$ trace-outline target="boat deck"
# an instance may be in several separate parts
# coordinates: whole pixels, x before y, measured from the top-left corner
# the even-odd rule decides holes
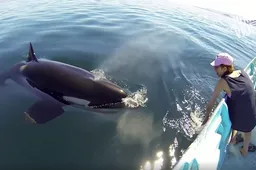
[[[221,170],[239,170],[241,169],[246,170],[256,170],[256,152],[248,152],[248,156],[244,157],[240,154],[240,149],[243,145],[243,143],[242,142],[235,145],[230,144],[228,147],[227,152],[225,159],[221,168]],[[255,145],[256,145],[256,127],[252,132],[252,139],[251,143]]]
[[[237,144],[237,146],[231,145],[233,146],[229,146],[229,150],[227,154],[223,164],[221,168],[221,170],[242,170],[240,169],[247,170],[255,170],[256,168],[256,152],[249,152],[247,156],[245,158],[241,156],[239,150],[242,145],[242,142],[241,144]]]

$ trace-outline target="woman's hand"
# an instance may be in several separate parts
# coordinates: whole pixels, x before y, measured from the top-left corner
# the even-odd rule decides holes
[[[203,125],[205,125],[209,119],[210,117],[211,109],[212,111],[213,105],[211,101],[207,104],[206,109],[206,111],[205,118],[202,124]]]
[[[217,98],[222,90],[224,90],[224,88],[223,88],[225,83],[226,83],[224,79],[220,79],[215,87],[215,88],[213,92],[210,100],[206,106],[206,110],[205,119],[202,124],[203,125],[207,122],[210,116],[211,112],[213,108],[213,106]]]
[[[204,120],[202,124],[202,126],[206,124],[209,119],[210,116],[208,115],[206,115]]]

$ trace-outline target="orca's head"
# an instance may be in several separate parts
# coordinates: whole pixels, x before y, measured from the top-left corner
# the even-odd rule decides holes
[[[119,107],[123,107],[122,103],[124,98],[126,98],[128,95],[122,88],[115,84],[111,82],[102,80],[95,80],[96,84],[95,85],[95,90],[99,92],[99,96],[97,96],[98,98],[94,101],[92,101],[90,105],[93,106],[97,106],[101,105],[104,108]]]
[[[126,92],[119,86],[109,81],[100,80],[96,80],[97,84],[99,84],[100,87],[101,85],[102,90],[104,90],[107,95],[108,93],[110,97],[111,95],[111,99],[119,101],[120,100],[121,102],[121,99],[126,98],[128,96]]]

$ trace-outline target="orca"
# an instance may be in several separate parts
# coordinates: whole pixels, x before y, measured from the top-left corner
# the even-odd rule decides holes
[[[29,45],[29,50],[26,61],[22,61],[16,64],[10,69],[0,74],[0,84],[5,86],[5,81],[8,79],[14,80],[13,81],[31,91],[40,99],[24,112],[27,117],[35,123],[42,124],[46,123],[56,118],[64,113],[63,107],[68,105],[75,106],[86,107],[92,109],[106,108],[109,109],[126,107],[122,100],[128,96],[126,92],[119,86],[107,80],[99,80],[90,72],[84,69],[75,66],[60,62],[51,60],[38,58],[35,54],[31,41]]]

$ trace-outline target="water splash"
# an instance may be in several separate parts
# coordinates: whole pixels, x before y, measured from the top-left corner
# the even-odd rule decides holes
[[[147,95],[147,89],[144,87],[141,88],[143,89],[140,89],[137,91],[133,93],[132,93],[127,97],[123,99],[123,101],[127,107],[134,108],[141,106],[144,107],[147,105],[145,104],[148,100]]]
[[[199,133],[200,129],[203,119],[203,112],[200,106],[201,105],[205,103],[205,99],[200,95],[198,90],[194,88],[191,87],[190,90],[186,90],[184,94],[184,99],[179,104],[177,101],[177,109],[182,115],[182,117],[178,119],[169,119],[168,116],[171,113],[168,110],[162,120],[163,125],[163,129],[165,132],[166,128],[178,129],[177,130],[177,131],[182,133],[187,137],[192,138],[194,135]]]
[[[98,80],[107,79],[107,78],[103,70],[99,69],[95,69],[90,72],[95,76],[95,80]]]

